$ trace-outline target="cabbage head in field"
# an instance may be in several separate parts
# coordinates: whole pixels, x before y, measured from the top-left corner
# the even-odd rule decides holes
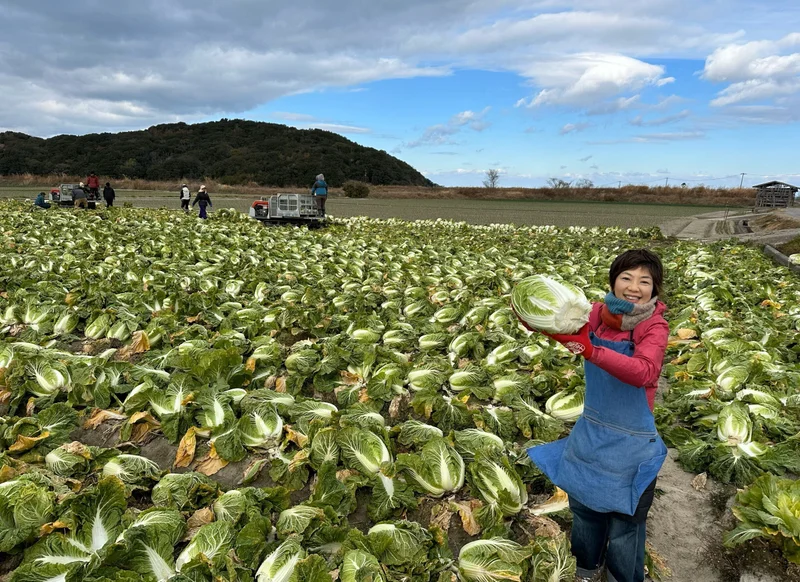
[[[588,322],[591,311],[591,304],[580,289],[568,283],[560,282],[541,275],[537,275],[521,280],[514,288],[511,295],[512,305],[516,313],[530,328],[554,334],[572,334],[576,332]]]

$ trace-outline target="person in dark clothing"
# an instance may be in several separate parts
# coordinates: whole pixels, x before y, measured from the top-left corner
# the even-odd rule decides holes
[[[36,206],[45,209],[49,209],[51,206],[51,204],[45,201],[45,192],[40,192],[37,196],[34,203]]]
[[[189,206],[191,199],[191,194],[187,184],[183,183],[181,188],[179,194],[181,202],[181,208],[185,213],[189,213]]]
[[[113,202],[115,198],[115,192],[108,181],[105,185],[103,192],[103,196],[105,200],[107,207],[113,206]]]
[[[199,204],[199,217],[203,219],[207,219],[207,213],[206,209],[208,205],[214,207],[204,185],[201,186],[194,200],[191,205]]]
[[[325,205],[328,187],[323,174],[316,175],[316,180],[311,190],[311,193],[314,198],[318,209],[324,217],[325,213]]]

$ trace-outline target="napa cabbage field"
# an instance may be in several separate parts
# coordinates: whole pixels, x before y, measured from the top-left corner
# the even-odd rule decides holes
[[[234,211],[218,211],[206,221],[166,210],[35,211],[18,203],[2,203],[0,210],[0,552],[13,567],[11,582],[320,581],[572,581],[575,569],[568,542],[570,515],[566,497],[529,462],[525,448],[565,436],[584,408],[582,361],[548,339],[519,325],[509,303],[516,281],[541,274],[580,288],[590,301],[604,298],[611,259],[626,248],[651,247],[664,259],[671,335],[664,371],[665,386],[655,412],[661,433],[686,469],[741,488],[733,510],[740,524],[724,537],[729,546],[767,537],[793,562],[800,562],[800,512],[795,477],[800,471],[800,279],[766,259],[758,249],[726,241],[709,245],[663,240],[657,229],[474,226],[446,221],[333,219],[327,229],[267,228]],[[170,459],[147,457],[156,442]],[[233,486],[218,477],[235,474]]]

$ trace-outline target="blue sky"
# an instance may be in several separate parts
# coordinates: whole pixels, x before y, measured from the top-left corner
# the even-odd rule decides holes
[[[0,25],[0,128],[41,135],[137,129],[175,120],[194,122],[235,117],[332,130],[360,144],[385,150],[414,166],[435,182],[448,186],[480,185],[488,168],[500,169],[503,186],[536,186],[553,177],[569,180],[587,179],[596,184],[682,182],[723,186],[738,184],[743,171],[745,185],[775,178],[800,183],[800,158],[797,154],[800,116],[800,6],[793,2],[641,0],[387,0],[367,5],[359,0],[284,2],[265,0],[135,2],[122,0],[106,8],[90,0],[63,3],[47,0],[47,10],[14,0],[0,0],[5,19]],[[84,25],[67,33],[62,23],[79,19]]]

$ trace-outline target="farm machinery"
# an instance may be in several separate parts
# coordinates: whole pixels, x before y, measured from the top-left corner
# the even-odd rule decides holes
[[[80,187],[76,184],[62,184],[57,188],[53,188],[50,192],[50,199],[52,203],[61,206],[74,206],[73,190]],[[99,196],[93,192],[90,192],[88,188],[84,188],[89,209],[95,209]]]
[[[317,206],[313,196],[309,194],[285,193],[279,193],[268,197],[264,196],[258,200],[254,201],[249,211],[249,216],[267,225],[282,225],[287,224],[306,225],[310,228],[319,228],[325,224],[325,214]]]

